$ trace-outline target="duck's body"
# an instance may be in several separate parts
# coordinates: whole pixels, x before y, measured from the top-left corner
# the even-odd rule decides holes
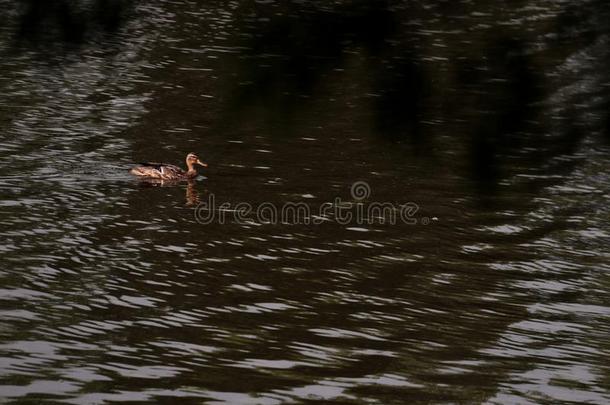
[[[135,167],[130,170],[132,174],[140,177],[149,179],[172,180],[176,181],[181,180],[187,180],[195,178],[198,174],[195,168],[195,164],[199,164],[200,166],[207,167],[207,164],[200,161],[194,153],[188,153],[186,160],[187,169],[186,171],[174,165],[162,163],[155,163],[149,162],[143,163],[139,166]]]
[[[129,171],[136,176],[166,180],[182,180],[196,177],[198,173],[195,169],[186,171],[174,165],[162,163],[145,162],[140,164],[141,166],[134,167]]]

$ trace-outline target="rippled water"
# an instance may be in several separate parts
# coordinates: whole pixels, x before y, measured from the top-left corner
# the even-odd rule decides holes
[[[24,8],[5,0],[0,5],[7,11],[0,27],[0,232],[2,236],[0,278],[0,399],[92,403],[177,399],[216,403],[284,403],[314,401],[345,403],[476,402],[507,403],[610,402],[610,250],[610,169],[604,129],[609,96],[607,6],[599,2],[531,1],[503,7],[474,1],[398,3],[379,15],[342,2],[324,4],[163,1],[129,3],[118,27],[85,24],[76,40],[63,32],[59,12],[34,23],[34,33],[19,35]],[[338,198],[349,203],[417,204],[416,224],[344,223],[331,214],[318,224],[264,223],[252,216],[237,222],[230,214],[236,205],[303,203],[313,211]],[[126,169],[141,159],[179,163],[192,150],[211,165],[193,184],[153,186],[131,179]],[[229,208],[225,222],[198,223],[195,213],[211,199]],[[371,187],[367,200],[354,200],[349,188],[359,180]]]

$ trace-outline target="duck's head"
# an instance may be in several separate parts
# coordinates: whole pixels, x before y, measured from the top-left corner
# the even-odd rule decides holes
[[[190,170],[195,164],[197,164],[203,167],[209,166],[205,163],[199,160],[198,156],[194,153],[189,153],[186,158],[186,163]]]

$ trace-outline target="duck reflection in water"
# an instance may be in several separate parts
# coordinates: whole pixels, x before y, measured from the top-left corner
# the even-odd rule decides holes
[[[196,179],[189,179],[187,182],[185,199],[187,206],[194,206],[199,204],[200,200],[199,193],[196,186]],[[142,178],[140,182],[140,186],[145,187],[173,187],[177,186],[182,182],[174,180],[150,179],[146,179]]]
[[[199,204],[200,201],[199,194],[195,186],[195,184],[196,184],[194,180],[189,180],[187,184],[186,193],[186,205],[189,206],[193,206]]]

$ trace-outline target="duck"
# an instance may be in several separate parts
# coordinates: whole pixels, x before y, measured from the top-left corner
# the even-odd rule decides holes
[[[199,165],[203,167],[208,167],[207,163],[202,162],[195,153],[190,152],[186,157],[186,163],[187,169],[186,171],[177,166],[169,164],[161,163],[146,162],[130,169],[130,173],[141,178],[148,179],[156,179],[173,181],[188,180],[194,179],[198,174],[195,165]]]

